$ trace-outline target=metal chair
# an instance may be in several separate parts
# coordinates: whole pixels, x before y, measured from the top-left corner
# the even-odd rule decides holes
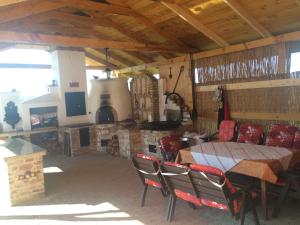
[[[235,188],[218,168],[211,167],[193,164],[189,167],[169,162],[165,162],[161,167],[162,174],[170,191],[170,196],[167,214],[167,220],[171,222],[174,212],[177,199],[183,200],[195,206],[206,206],[228,211],[237,219],[241,216],[241,220],[240,224],[243,225],[245,220],[245,215],[248,210],[251,210],[254,216],[255,224],[259,225],[259,221],[257,216],[254,199],[255,195],[248,190],[243,190]]]
[[[263,129],[261,125],[249,124],[243,124],[239,127],[238,131],[238,135],[237,142],[242,143],[261,144],[263,140]]]
[[[179,136],[175,135],[168,135],[170,136],[165,136],[160,139],[159,142],[162,156],[163,156],[164,161],[175,161],[177,155],[180,149],[182,149],[182,144]]]
[[[275,124],[271,127],[266,139],[266,145],[269,146],[283,147],[288,148],[292,148],[295,135],[297,128],[293,126],[281,124]]]
[[[161,174],[159,170],[159,161],[156,157],[144,155],[145,154],[136,154],[138,155],[132,157],[132,161],[133,165],[137,172],[144,186],[144,188],[141,201],[141,207],[143,207],[145,203],[146,193],[147,195],[148,186],[150,186],[160,190],[163,196],[165,197],[168,195],[168,191],[165,183]]]
[[[283,173],[279,176],[280,178],[276,184],[278,186],[281,188],[280,194],[277,202],[274,208],[272,215],[274,217],[278,217],[285,200],[289,196],[297,199],[300,200],[300,162],[296,162],[287,172]],[[293,143],[293,149],[296,149],[300,151],[300,132],[298,129],[295,134],[294,140]]]
[[[224,120],[220,123],[219,132],[219,140],[225,142],[229,141],[233,141],[234,140],[235,134],[236,122],[232,120]]]

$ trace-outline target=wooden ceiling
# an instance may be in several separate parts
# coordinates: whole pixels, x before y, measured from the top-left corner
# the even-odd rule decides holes
[[[87,63],[94,66],[105,66],[104,48],[109,48],[109,66],[113,68],[123,68],[172,58],[191,52],[199,52],[214,49],[294,31],[300,31],[300,0],[173,0],[81,0],[1,0],[0,5],[0,48],[5,49],[13,43],[39,44],[54,47],[71,47],[84,48],[86,52]]]

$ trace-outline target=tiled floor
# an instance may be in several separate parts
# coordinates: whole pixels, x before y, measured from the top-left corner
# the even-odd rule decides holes
[[[13,207],[9,209],[0,210],[0,224],[7,225],[39,225],[43,224],[48,225],[89,224],[87,225],[100,224],[109,224],[125,225],[145,224],[150,225],[169,224],[165,220],[165,214],[167,201],[158,191],[150,190],[146,200],[146,204],[144,208],[139,207],[142,186],[128,160],[119,158],[114,158],[104,154],[94,154],[70,158],[57,154],[53,154],[46,157],[45,162],[45,167],[54,172],[45,174],[46,190],[46,194],[45,198],[33,201],[18,207]],[[235,224],[229,215],[221,211],[203,207],[195,210],[192,209],[185,203],[178,200],[175,212],[174,220],[171,224],[183,224],[187,225],[191,224],[204,225],[226,225]],[[295,225],[300,224],[299,204],[292,201],[287,203],[281,215],[280,219],[272,219],[268,221],[264,221],[260,215],[261,224],[276,225]],[[246,224],[253,224],[252,216],[248,215]]]

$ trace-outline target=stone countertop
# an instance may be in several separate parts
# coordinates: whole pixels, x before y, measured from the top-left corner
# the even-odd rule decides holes
[[[35,153],[41,153],[45,154],[46,152],[46,150],[40,147],[22,139],[16,138],[12,138],[5,141],[0,140],[0,159],[5,159],[13,157],[22,156]]]
[[[77,124],[67,125],[63,127],[65,128],[76,128],[87,127],[92,126],[97,124],[94,123],[79,123],[81,124]]]

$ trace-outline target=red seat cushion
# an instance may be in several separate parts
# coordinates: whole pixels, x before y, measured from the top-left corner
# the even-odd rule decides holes
[[[171,136],[166,136],[161,138],[160,141],[161,146],[164,151],[166,152],[170,152],[177,153],[182,147],[182,145],[179,136],[175,135],[169,135]]]
[[[147,155],[140,153],[139,154],[138,152],[137,157],[148,160],[158,162],[159,164],[159,160],[154,156]]]
[[[271,146],[283,147],[288,148],[292,148],[296,131],[297,131],[297,127],[281,124],[276,124],[271,127],[268,135],[266,139],[266,145]]]
[[[145,178],[145,184],[158,188],[161,188],[161,184],[160,183],[148,178]]]
[[[182,191],[178,189],[175,189],[174,192],[177,197],[188,202],[190,202],[196,205],[200,206],[201,204],[201,199],[196,197],[196,196],[191,194],[187,192]]]
[[[237,143],[238,142],[241,143],[246,143],[259,144],[262,139],[263,131],[262,126],[258,125],[250,124],[243,124],[239,127]]]
[[[300,130],[297,130],[297,133],[296,131],[293,144],[293,148],[298,149],[300,150]]]
[[[184,169],[187,169],[188,171],[189,167],[184,165],[173,162],[164,162],[164,165],[176,167]]]
[[[222,141],[232,141],[234,139],[234,135],[235,125],[236,125],[235,121],[229,120],[223,120],[220,125],[219,132],[219,139]]]
[[[213,201],[203,198],[201,198],[201,204],[209,207],[220,209],[226,211],[228,210],[228,206],[225,204],[220,203]],[[238,211],[237,211],[236,207],[234,210],[236,214],[239,211],[239,208]]]

